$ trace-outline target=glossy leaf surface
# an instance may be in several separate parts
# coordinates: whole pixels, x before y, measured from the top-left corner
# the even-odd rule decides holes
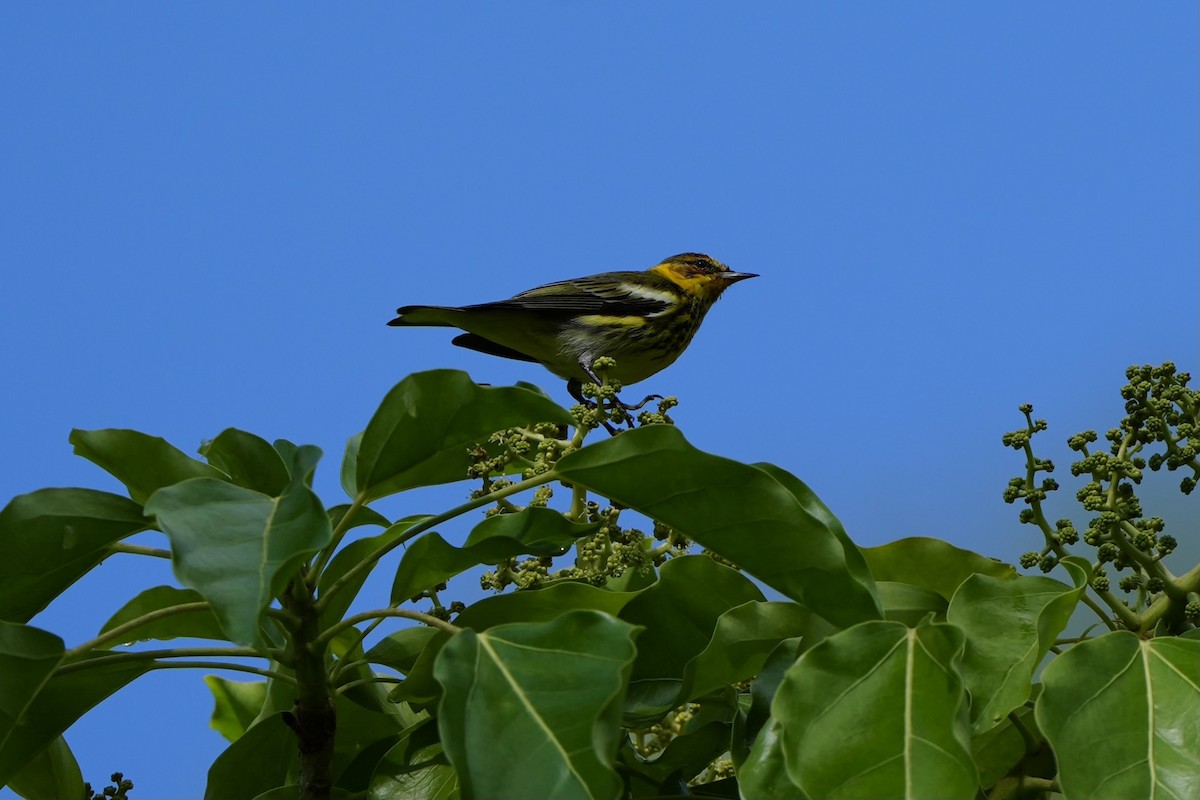
[[[634,626],[595,611],[569,612],[550,622],[501,625],[483,632],[466,631],[453,637],[441,651],[433,672],[444,689],[437,719],[443,745],[459,776],[463,798],[493,797],[498,786],[513,797],[562,798],[616,798],[622,785],[611,763],[620,731],[620,702],[634,654]]]
[[[957,670],[963,647],[963,635],[951,625],[925,622],[912,629],[898,622],[867,622],[834,634],[804,654],[788,672],[772,703],[772,716],[780,722],[788,776],[812,798],[975,798],[979,788],[971,754],[966,709],[967,696]]]
[[[145,519],[140,505],[119,495],[87,489],[53,488],[17,496],[0,512],[0,619],[15,622],[26,622],[108,555],[110,544],[151,527],[152,521]]]
[[[952,545],[942,540],[924,537],[909,537],[875,547],[864,548],[862,552],[876,580],[907,584],[934,592],[949,602],[961,583],[976,573],[999,578],[1015,576],[1017,572],[1012,565]]]
[[[1075,581],[1072,587],[1050,577],[1014,575],[1003,577],[993,577],[977,573],[966,579],[959,587],[949,605],[946,619],[965,633],[967,639],[962,668],[967,688],[974,699],[971,710],[973,732],[980,733],[1001,722],[1010,712],[1024,704],[1029,697],[1034,673],[1056,638],[1066,626],[1091,576],[1090,566],[1082,559],[1067,557],[1061,562]]]
[[[395,575],[391,595],[391,603],[403,603],[419,593],[479,564],[496,564],[502,560],[520,555],[551,556],[561,555],[579,538],[598,530],[599,524],[583,524],[571,522],[560,513],[546,508],[530,507],[516,513],[492,516],[475,527],[462,548],[452,546],[436,533],[425,534],[408,546]]]
[[[63,674],[55,674],[45,681],[34,696],[33,690],[41,672],[54,660],[52,643],[48,639],[40,644],[27,642],[20,645],[18,657],[30,661],[25,665],[16,667],[10,662],[2,671],[9,679],[8,688],[2,689],[6,704],[0,723],[0,784],[4,783],[32,757],[50,745],[80,717],[97,704],[147,671],[149,664],[144,661],[103,662]],[[108,658],[109,653],[97,652],[71,661],[72,665]],[[22,699],[20,707],[12,703],[13,691],[22,684],[30,694]],[[15,710],[20,712],[14,726],[9,714]]]
[[[1059,766],[1059,778],[1064,794],[1072,799],[1129,797],[1200,798],[1200,640],[1169,636],[1143,640],[1124,630],[1083,641],[1055,658],[1043,671],[1043,691],[1036,704],[1036,719],[1053,747]]]
[[[210,721],[210,726],[230,742],[236,741],[257,720],[267,698],[267,681],[234,681],[213,675],[205,675],[204,680],[214,697],[214,708]]]
[[[253,434],[234,428],[228,428],[201,448],[201,452],[211,465],[226,473],[235,484],[269,495],[274,496],[281,494],[290,482],[288,467],[279,451],[263,439]]]
[[[80,767],[63,736],[59,736],[25,764],[21,771],[8,781],[8,788],[27,800],[59,800],[84,796],[85,785]]]
[[[202,477],[227,481],[225,473],[205,463],[188,456],[161,438],[126,429],[83,430],[74,429],[69,438],[76,454],[93,462],[122,482],[135,502],[143,504],[159,489],[188,479]]]
[[[385,397],[363,434],[347,448],[348,463],[343,469],[344,488],[350,496],[371,500],[414,487],[446,483],[465,479],[471,461],[468,447],[486,442],[490,435],[500,430],[542,422],[573,423],[569,413],[542,394],[523,387],[488,387],[475,384],[464,371],[435,370],[410,375],[394,387]]]
[[[748,465],[698,451],[673,427],[656,425],[636,429],[564,456],[555,469],[562,477],[667,524],[734,562],[765,583],[842,627],[881,616],[873,581],[862,559],[832,515],[798,480],[777,468]]]
[[[227,639],[211,607],[174,613],[144,622],[126,631],[118,644],[151,639],[166,640],[183,637],[222,640]],[[197,591],[168,586],[159,586],[143,591],[114,614],[102,627],[100,633],[104,633],[148,615],[156,615],[204,601],[204,597]]]
[[[210,603],[230,640],[247,646],[262,642],[258,624],[265,609],[284,587],[298,564],[330,541],[331,531],[325,509],[314,493],[302,483],[294,484],[280,497],[275,498],[222,481],[199,477],[158,491],[146,506],[147,513],[154,514],[171,540],[175,574],[183,584],[201,593]]]

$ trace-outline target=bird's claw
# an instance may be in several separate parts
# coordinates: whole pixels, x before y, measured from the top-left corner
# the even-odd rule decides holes
[[[653,400],[661,400],[664,396],[657,394],[649,394],[641,401],[635,405],[630,405],[625,403],[618,398],[613,398],[612,402],[627,412],[637,411],[641,409]]]

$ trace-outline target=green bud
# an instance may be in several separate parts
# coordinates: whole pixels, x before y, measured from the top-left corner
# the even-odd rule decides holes
[[[1184,611],[1185,617],[1195,624],[1200,620],[1200,600],[1192,599],[1186,605]]]
[[[1121,590],[1127,593],[1135,591],[1141,586],[1141,581],[1140,577],[1136,575],[1128,576],[1121,579],[1118,585]]]

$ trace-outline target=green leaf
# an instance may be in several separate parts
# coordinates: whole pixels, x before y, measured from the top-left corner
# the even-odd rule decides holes
[[[201,454],[205,456],[210,464],[228,475],[233,482],[237,485],[273,496],[281,494],[290,483],[288,467],[278,451],[263,439],[253,434],[230,427],[201,447]]]
[[[177,613],[147,622],[130,629],[122,638],[122,644],[153,639],[164,640],[176,638],[197,638],[227,640],[211,607]],[[163,585],[143,591],[114,614],[100,629],[102,634],[149,614],[203,601],[204,597],[199,592]]]
[[[745,754],[745,749],[756,736],[770,718],[770,707],[775,695],[787,672],[796,661],[801,652],[801,638],[793,637],[781,641],[768,655],[751,686],[751,703],[745,714],[743,738],[735,741],[735,746],[732,751],[736,764]]]
[[[620,617],[628,623],[646,628],[641,641],[653,643],[653,647],[640,648],[633,667],[625,711],[627,724],[650,724],[686,699],[685,671],[690,662],[709,646],[721,616],[732,608],[764,599],[760,590],[746,577],[703,554],[670,559],[661,567],[658,581],[642,591],[621,610]]]
[[[259,626],[264,610],[284,588],[302,562],[330,541],[331,531],[328,518],[319,499],[306,485],[294,483],[279,499],[231,484],[206,478],[197,478],[159,490],[146,506],[146,512],[155,515],[171,541],[175,574],[184,585],[197,590],[210,602],[229,639],[242,645],[262,644]]]
[[[298,763],[295,734],[282,722],[281,711],[271,711],[281,705],[272,695],[281,693],[266,684],[237,684],[209,680],[209,684],[218,700],[212,724],[226,736],[235,735],[235,739],[218,758],[210,770],[206,798],[256,798],[279,787],[295,783],[298,777]],[[341,789],[366,790],[370,769],[361,762],[380,758],[398,737],[410,718],[405,710],[394,713],[380,713],[363,707],[339,693],[333,699],[337,722],[333,751],[332,771]],[[294,687],[283,689],[282,695],[288,698],[283,705],[291,710]]]
[[[932,613],[938,621],[945,621],[946,612],[948,605],[946,600],[931,590],[911,584],[880,580],[875,584],[883,609],[885,619],[899,621],[913,627]]]
[[[617,798],[622,785],[612,765],[620,729],[621,698],[635,654],[633,643],[634,626],[596,611],[574,611],[549,622],[502,625],[480,633],[468,630],[454,636],[441,651],[434,672],[444,689],[438,715],[439,730],[448,757],[457,770],[464,798],[494,796],[497,786],[513,797],[562,798]]]
[[[345,695],[336,695],[334,701],[337,723],[334,746],[333,770],[338,779],[338,784],[346,787],[365,790],[369,781],[369,770],[361,776],[361,782],[349,787],[347,770],[361,753],[378,749],[374,746],[379,742],[384,746],[378,750],[378,758],[382,757],[397,740],[412,719],[407,710],[383,713],[368,709],[352,701]]]
[[[804,482],[790,472],[770,463],[760,462],[753,465],[772,477],[790,493],[808,516],[818,521],[823,529],[831,535],[840,546],[844,561],[840,566],[846,572],[849,579],[848,585],[855,594],[870,619],[878,618],[880,604],[874,590],[874,578],[860,550],[851,539],[840,522],[831,511]],[[832,603],[837,602],[827,597],[823,602]]]
[[[792,780],[787,771],[783,738],[783,727],[778,720],[770,718],[758,733],[749,754],[737,773],[742,796],[756,800],[808,800],[808,796]]]
[[[472,529],[464,545],[468,548],[480,545],[492,539],[511,540],[524,544],[539,544],[538,549],[526,551],[535,555],[556,555],[582,537],[596,532],[602,526],[602,522],[582,523],[569,520],[565,515],[550,508],[529,506],[518,512],[501,514],[486,518]]]
[[[262,710],[267,698],[267,681],[237,682],[209,674],[203,678],[214,697],[214,708],[209,725],[230,742],[237,741],[255,721]]]
[[[343,456],[340,472],[340,482],[343,489],[349,497],[354,498],[358,493],[357,463],[365,431],[349,437]]]
[[[112,543],[152,527],[138,504],[118,495],[88,489],[52,488],[14,497],[0,513],[0,619],[15,622],[27,622],[60,594],[109,555]]]
[[[496,564],[505,559],[519,555],[554,556],[561,555],[579,538],[596,531],[601,523],[582,524],[569,521],[560,513],[547,508],[529,507],[517,513],[494,516],[483,521],[472,532],[463,548],[455,548],[435,533],[426,534],[409,545],[397,569],[391,593],[391,603],[403,603],[425,590],[449,579],[478,564]]]
[[[366,659],[372,663],[388,667],[406,675],[411,672],[417,659],[437,633],[437,629],[424,626],[415,626],[400,630],[384,638],[368,650],[365,655]]]
[[[311,487],[315,475],[315,471],[323,454],[322,450],[314,445],[303,445],[297,446],[290,442],[286,442],[287,448],[279,448],[286,440],[277,440],[274,445],[284,459],[293,485],[301,484],[307,487]]]
[[[295,734],[284,724],[281,712],[261,720],[249,728],[220,754],[210,767],[204,798],[208,800],[251,800],[273,789],[293,783],[298,774],[298,753]]]
[[[763,602],[753,601],[733,608],[722,614],[706,647],[687,664],[684,673],[685,690],[683,700],[702,696],[722,687],[756,676],[769,656],[780,643],[799,635],[808,621],[809,612],[801,606],[788,602]]]
[[[686,665],[709,645],[721,616],[733,608],[765,599],[761,591],[746,577],[704,555],[690,555],[667,560],[660,569],[658,581],[629,601],[620,612],[620,617],[628,623],[646,628],[641,641],[653,643],[654,647],[640,648],[632,672],[632,680],[672,678],[681,683]]]
[[[456,772],[445,756],[435,720],[430,718],[420,722],[404,734],[401,740],[389,750],[377,765],[369,785],[368,800],[451,800],[458,797],[458,780]]]
[[[19,772],[8,781],[8,788],[26,800],[58,800],[83,797],[85,790],[83,777],[79,766],[65,739],[60,735],[28,762]]]
[[[551,621],[571,610],[595,610],[614,616],[639,593],[614,592],[577,582],[552,583],[540,589],[493,596],[476,602],[455,618],[454,622],[459,627],[482,631],[501,625],[516,622],[542,622]],[[442,647],[450,637],[444,633],[439,633],[431,640],[418,657],[407,679],[389,694],[389,700],[396,702],[406,701],[418,705],[428,704],[439,697],[440,690],[433,678],[433,666]]]
[[[370,525],[386,529],[390,527],[392,523],[380,513],[366,506],[360,506],[355,509],[353,517],[346,526],[347,531],[360,527]],[[328,508],[327,513],[330,519],[331,527],[336,529],[350,509],[351,504],[340,504]]]
[[[375,536],[358,539],[341,548],[323,571],[318,580],[318,595],[321,599],[337,581],[382,546],[395,540],[413,526],[428,519],[426,515],[415,515],[399,520],[386,528],[384,532]],[[329,627],[342,619],[376,565],[372,564],[370,568],[363,570],[341,588],[330,600],[322,612],[320,621],[321,627]]]
[[[1042,674],[1043,691],[1036,704],[1036,719],[1053,748],[1059,765],[1059,780],[1063,793],[1070,798],[1158,797],[1182,799],[1200,797],[1200,641],[1166,636],[1143,641],[1131,632],[1120,631],[1083,641],[1052,660]]]
[[[970,750],[965,691],[957,670],[963,647],[963,636],[954,626],[925,622],[912,629],[898,622],[870,621],[834,634],[804,654],[788,672],[772,703],[772,716],[782,724],[783,749],[789,777],[811,797],[828,798],[930,797],[974,799],[979,788]]]
[[[972,757],[980,776],[980,784],[986,788],[991,787],[1004,776],[1026,756],[1026,746],[1024,738],[1007,716],[1002,723],[972,737]],[[1032,708],[1020,708],[1014,712],[1026,727],[1036,729]]]
[[[717,552],[772,587],[842,627],[881,616],[871,576],[839,524],[800,481],[773,467],[753,466],[704,453],[692,447],[674,427],[649,425],[588,446],[563,457],[554,469],[565,480],[587,488],[672,527]]]
[[[22,746],[29,735],[25,729],[30,724],[27,715],[30,705],[42,690],[63,658],[65,650],[61,638],[41,629],[21,624],[0,622],[0,787],[22,770],[28,757],[34,755],[51,742],[60,731],[46,737],[33,748]]]
[[[153,437],[135,430],[113,429],[86,431],[75,428],[68,439],[74,446],[74,452],[96,464],[114,476],[126,486],[130,496],[137,503],[144,504],[156,490],[192,478],[207,478],[228,481],[228,476],[211,466],[188,456],[159,437]]]
[[[353,480],[351,485],[344,484],[349,495],[369,501],[414,487],[441,484],[465,479],[471,460],[468,450],[473,444],[485,442],[491,434],[504,429],[542,422],[574,424],[569,413],[542,394],[518,387],[485,387],[474,383],[464,371],[436,370],[409,375],[387,394],[358,442],[352,439],[346,453],[355,463],[343,466],[343,480]]]
[[[51,634],[31,628],[0,623],[0,636],[6,639],[0,649],[0,675],[4,676],[0,690],[0,772],[0,786],[4,784],[38,753],[48,746],[88,710],[148,670],[150,661],[126,661],[100,664],[44,679],[55,666],[50,663],[62,657],[62,641]],[[85,655],[70,662],[71,666],[111,656],[107,651]],[[27,628],[14,633],[11,628]],[[60,663],[58,669],[65,667],[67,663]]]
[[[627,744],[623,743],[619,755],[627,781],[636,782],[632,797],[660,797],[666,787],[675,788],[685,786],[690,779],[696,776],[715,760],[730,749],[730,724],[720,722],[709,722],[694,729],[685,731],[671,739],[664,750],[649,761],[643,759]]]
[[[913,585],[934,592],[949,602],[961,583],[974,574],[1002,578],[1016,576],[1016,570],[1012,565],[959,548],[940,540],[922,537],[910,537],[876,547],[864,548],[862,552],[876,581],[888,581]]]
[[[971,707],[973,733],[980,733],[1000,723],[1009,713],[1029,700],[1034,673],[1056,638],[1066,626],[1092,575],[1088,562],[1076,557],[1066,557],[1061,562],[1076,583],[1073,587],[1044,576],[1018,576],[992,577],[980,574],[972,575],[960,585],[949,605],[947,620],[961,629],[966,636],[966,647],[962,665],[964,681],[974,701]]]

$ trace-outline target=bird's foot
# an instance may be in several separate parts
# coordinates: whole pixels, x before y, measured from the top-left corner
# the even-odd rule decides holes
[[[650,394],[645,397],[638,403],[634,405],[626,404],[617,397],[612,397],[612,403],[616,406],[627,412],[631,412],[640,410],[653,400],[660,400],[664,397],[659,394]]]

